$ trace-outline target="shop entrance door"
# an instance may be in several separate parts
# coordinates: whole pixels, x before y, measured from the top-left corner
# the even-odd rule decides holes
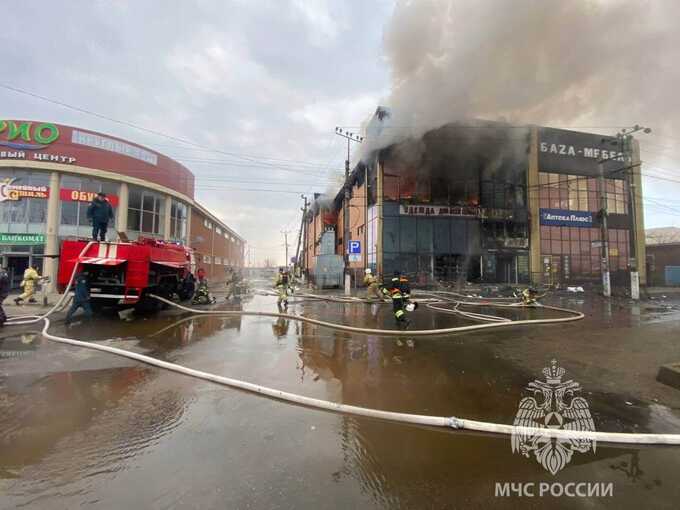
[[[516,270],[515,257],[511,255],[501,254],[503,255],[497,255],[496,260],[496,281],[499,283],[517,283],[517,274]]]
[[[29,264],[29,255],[6,255],[4,262],[8,272],[12,289],[16,289],[20,287],[20,284],[23,279],[23,275]]]

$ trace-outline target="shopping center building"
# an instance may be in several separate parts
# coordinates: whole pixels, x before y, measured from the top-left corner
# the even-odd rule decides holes
[[[135,143],[85,129],[37,121],[15,120],[0,120],[0,251],[3,266],[8,269],[14,288],[20,283],[25,267],[36,264],[54,283],[60,243],[64,239],[89,238],[93,232],[85,212],[97,192],[105,192],[114,210],[114,221],[109,226],[107,240],[116,241],[121,231],[130,240],[146,237],[187,244],[195,249],[198,266],[204,268],[213,281],[223,280],[225,266],[243,267],[245,240],[219,218],[197,202],[194,197],[194,174],[180,163]]]
[[[366,266],[385,276],[399,269],[420,283],[475,281],[503,283],[558,283],[597,282],[601,279],[602,247],[602,201],[607,205],[609,262],[613,284],[627,282],[635,253],[641,282],[645,284],[645,248],[638,143],[634,140],[625,157],[618,137],[536,126],[512,126],[501,123],[476,121],[443,126],[422,135],[387,144],[369,154],[350,174],[351,199],[345,209],[343,189],[333,197],[317,197],[306,216],[303,263],[312,279],[321,255],[321,237],[334,233],[337,256],[352,243],[349,264],[357,282]],[[349,239],[345,243],[344,212],[349,216]],[[384,112],[369,123],[369,129],[385,116]],[[368,129],[364,143],[375,144]],[[598,178],[601,165],[604,177],[602,189]]]

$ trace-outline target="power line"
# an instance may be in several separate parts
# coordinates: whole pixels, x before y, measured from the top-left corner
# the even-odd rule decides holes
[[[252,162],[257,162],[257,159],[268,159],[263,157],[245,155],[243,154],[221,150],[202,145],[187,139],[182,138],[159,131],[140,126],[128,121],[118,119],[96,112],[61,101],[57,100],[3,83],[0,83],[0,87],[13,92],[38,99],[69,109],[98,118],[154,135],[198,148],[203,150],[241,159]]]

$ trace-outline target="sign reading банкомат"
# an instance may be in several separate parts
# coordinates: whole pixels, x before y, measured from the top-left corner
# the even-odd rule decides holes
[[[0,233],[0,244],[5,245],[40,245],[45,243],[45,234],[32,234],[10,233]]]

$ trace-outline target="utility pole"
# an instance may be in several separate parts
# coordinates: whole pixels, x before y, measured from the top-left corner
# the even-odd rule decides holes
[[[604,173],[604,160],[598,160],[598,171],[599,175],[598,184],[600,199],[601,239],[602,237],[601,254],[601,267],[603,291],[603,297],[611,297],[611,287],[609,261],[608,231],[607,224],[607,200]]]
[[[296,253],[298,257],[297,263],[300,268],[301,275],[304,279],[304,272],[306,268],[307,260],[306,262],[307,252],[307,226],[306,219],[308,204],[308,200],[305,195],[301,195],[301,198],[304,199],[304,205],[301,209],[302,213],[301,229],[298,238],[298,247]],[[300,249],[300,243],[302,240],[302,249]]]
[[[640,296],[639,285],[639,273],[638,268],[639,264],[637,248],[637,229],[636,206],[636,198],[637,192],[634,177],[634,168],[632,144],[633,144],[633,133],[642,131],[646,134],[651,133],[651,129],[636,125],[631,128],[623,128],[617,135],[624,158],[624,168],[629,198],[630,236],[630,272],[631,298],[638,301]]]
[[[285,262],[284,267],[288,267],[289,263],[288,254],[288,250],[289,244],[287,240],[287,235],[291,232],[289,231],[281,231],[281,235],[282,233],[284,237],[285,255]]]
[[[349,296],[351,293],[351,281],[349,257],[350,227],[349,214],[349,206],[351,195],[351,188],[349,180],[350,174],[350,142],[354,142],[361,143],[364,138],[351,132],[341,129],[343,128],[336,127],[335,131],[337,135],[341,136],[347,139],[347,157],[345,161],[344,201],[343,202],[343,245],[344,275],[344,293]]]

